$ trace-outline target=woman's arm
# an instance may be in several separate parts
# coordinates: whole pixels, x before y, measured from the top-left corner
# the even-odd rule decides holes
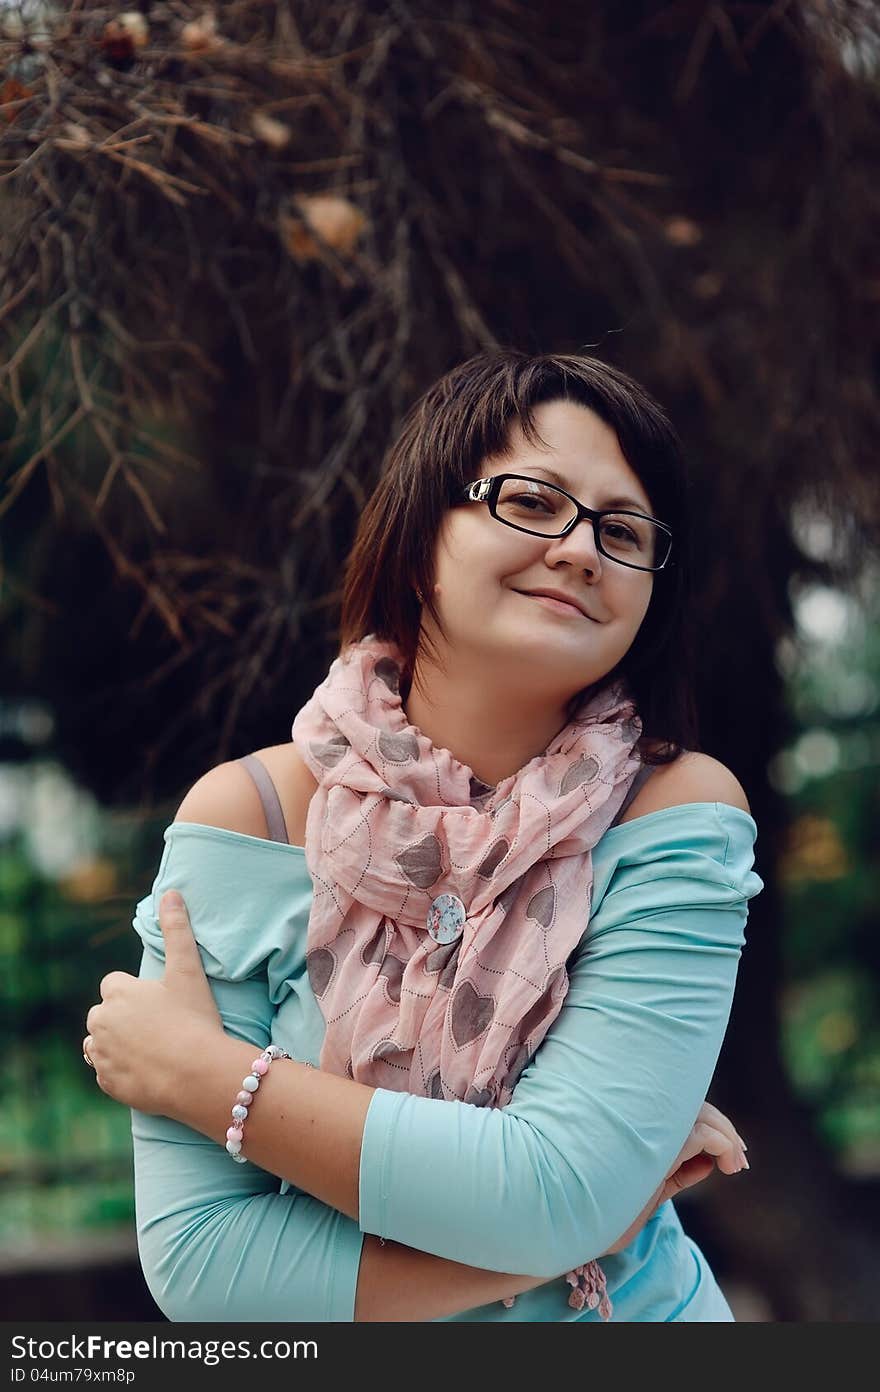
[[[362,1239],[349,1220],[307,1195],[280,1194],[278,1180],[254,1166],[225,1165],[229,1154],[188,1128],[166,1118],[132,1112],[136,1221],[139,1251],[146,1282],[159,1308],[171,1321],[351,1321]],[[265,981],[214,982],[214,994],[226,1028],[265,1046],[272,1014]],[[159,978],[162,961],[147,948],[140,969],[143,984]]]
[[[657,914],[631,918],[632,876],[609,896],[589,937],[599,945],[581,956],[562,1015],[520,1081],[512,1105],[498,1113],[377,1090],[290,1064],[273,1067],[248,1122],[247,1152],[266,1169],[276,1169],[367,1228],[456,1261],[467,1256],[494,1270],[508,1271],[510,1252],[547,1278],[609,1248],[661,1180],[696,1113],[714,1067],[729,1009],[745,913],[743,893],[727,882],[716,857],[695,854],[676,867],[671,851],[664,870],[649,866],[645,877],[670,892]],[[208,1053],[185,1049],[189,1085],[163,1100],[162,1107],[222,1142],[229,1100],[254,1051],[216,1035]],[[653,1074],[648,1093],[614,1077],[626,1061]],[[707,879],[696,910],[681,887]],[[630,1167],[624,1183],[614,1147],[621,1142]],[[444,1173],[442,1194],[419,1177]],[[450,1225],[447,1196],[455,1192],[457,1222]],[[586,1161],[586,1170],[572,1164],[570,1147]],[[504,1211],[524,1216],[511,1231]],[[366,1138],[373,1151],[365,1166],[361,1148]],[[608,1107],[627,1092],[627,1107]],[[370,1210],[365,1217],[359,1201],[365,1193]]]
[[[241,1320],[393,1322],[434,1320],[533,1289],[548,1280],[487,1271],[362,1234],[355,1222],[305,1193],[279,1194],[277,1182],[257,1166],[236,1166],[223,1149],[171,1120],[134,1112],[133,1128],[139,1249],[147,1283],[158,1305],[170,1320]],[[613,1250],[628,1244],[664,1199],[707,1176],[713,1166],[707,1150],[731,1163],[735,1149],[728,1122],[706,1104],[671,1177]],[[248,1053],[269,1040],[265,1022],[272,1016],[264,981],[215,982],[212,990],[226,1028],[249,1035]],[[146,950],[142,967],[142,980],[159,979],[163,969],[159,957]]]
[[[145,1278],[157,1304],[170,1320],[315,1321],[431,1321],[542,1285],[544,1279],[488,1272],[364,1235],[353,1220],[306,1193],[280,1193],[278,1181],[255,1165],[237,1166],[223,1148],[173,1120],[135,1110],[132,1123],[138,1244]],[[201,979],[206,995],[194,1012],[211,1022],[216,1007],[229,1037],[252,1041],[243,1048],[249,1061],[267,1042],[274,1013],[264,972],[261,977],[232,981]],[[145,949],[139,986],[158,985],[164,969],[161,954]],[[155,940],[157,925],[144,922],[153,912],[147,899],[139,907],[136,923],[142,936]],[[180,1054],[167,1064],[177,1073]],[[163,1028],[153,1015],[150,1031]],[[95,1045],[100,1067],[100,1042]]]
[[[403,1239],[421,1249],[470,1261],[477,1250],[486,1267],[530,1269],[547,1275],[606,1252],[657,1187],[708,1090],[728,1021],[746,918],[747,898],[761,887],[757,876],[730,877],[724,862],[729,839],[751,839],[752,829],[732,811],[725,818],[709,803],[699,808],[673,808],[653,820],[651,832],[632,833],[634,852],[622,859],[593,918],[584,948],[574,961],[562,1010],[519,1080],[511,1104],[499,1111],[463,1107],[452,1118],[431,1099],[375,1090],[360,1141],[359,1224],[366,1231]],[[455,1196],[457,1231],[451,1234],[439,1194],[435,1204],[418,1191],[417,1177],[433,1170]],[[690,834],[683,845],[673,824],[687,818]]]

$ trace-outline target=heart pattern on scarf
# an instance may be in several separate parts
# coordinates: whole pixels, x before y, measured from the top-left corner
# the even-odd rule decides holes
[[[378,748],[383,757],[390,762],[397,763],[403,763],[418,759],[419,749],[417,738],[412,733],[395,733],[383,732],[378,739]]]
[[[510,849],[509,842],[503,838],[499,838],[492,846],[487,854],[478,867],[477,872],[482,878],[489,879],[507,855]]]
[[[438,880],[442,872],[441,851],[440,844],[435,836],[427,835],[421,841],[399,853],[394,858],[404,875],[418,888],[426,889]]]
[[[424,959],[424,970],[429,975],[442,971],[453,957],[457,956],[460,946],[460,939],[452,943],[440,945],[433,949]]]
[[[449,1021],[452,1035],[457,1047],[461,1048],[477,1039],[487,1028],[491,1022],[494,1012],[494,997],[480,995],[470,982],[465,980],[455,990],[450,1006]]]
[[[383,796],[391,800],[413,805],[413,799],[403,794],[397,792],[385,784],[381,791]]]
[[[372,963],[384,961],[388,943],[388,937],[383,920],[375,937],[366,942],[361,951],[361,961],[366,967]]]
[[[530,1050],[526,1044],[523,1044],[516,1052],[509,1066],[505,1084],[509,1088],[513,1089],[527,1063],[531,1056]]]
[[[530,898],[526,910],[526,914],[529,919],[538,923],[545,930],[549,929],[555,916],[556,900],[556,887],[551,885],[541,890]]]
[[[576,762],[572,764],[563,777],[559,787],[560,796],[564,796],[578,786],[592,781],[598,776],[600,769],[598,761],[592,756],[580,756]]]
[[[385,977],[387,994],[392,1003],[399,1004],[401,993],[401,983],[405,965],[400,959],[389,953],[384,959],[378,974]]]
[[[495,793],[495,787],[489,785],[472,775],[469,780],[469,798],[472,803],[476,803],[483,802]]]
[[[376,662],[374,669],[376,675],[388,688],[394,694],[399,694],[400,668],[389,658],[383,658]]]
[[[464,1099],[466,1103],[479,1107],[489,1106],[494,1099],[495,1093],[494,1089],[490,1087],[482,1089],[477,1089],[471,1084]]]
[[[384,1039],[374,1046],[371,1056],[373,1061],[382,1060],[395,1060],[403,1056],[412,1055],[412,1050],[403,1048],[393,1040]]]
[[[336,964],[336,958],[329,948],[319,948],[307,953],[307,970],[312,991],[319,1000],[323,995],[333,976]]]
[[[312,754],[325,768],[333,768],[341,761],[350,745],[348,739],[341,735],[334,735],[324,743],[311,743],[309,747]]]

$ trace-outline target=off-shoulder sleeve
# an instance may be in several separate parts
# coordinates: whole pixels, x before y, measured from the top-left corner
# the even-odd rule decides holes
[[[165,831],[163,856],[150,894],[137,905],[133,925],[145,947],[161,958],[164,944],[158,922],[158,905],[164,891],[175,887],[184,897],[208,977],[237,983],[261,977],[268,979],[270,1004],[277,1006],[284,1000],[303,954],[299,936],[308,919],[313,889],[301,849],[207,826],[173,822]]]
[[[171,1321],[352,1322],[363,1236],[353,1219],[295,1189],[282,1193],[277,1179],[253,1165],[235,1165],[222,1147],[169,1119],[132,1112],[137,1238],[145,1280],[159,1308]],[[225,1030],[262,1048],[269,1042],[276,1004],[286,995],[297,955],[294,936],[307,920],[312,886],[303,865],[268,842],[265,855],[256,841],[243,857],[240,845],[222,832],[176,824],[166,832],[166,847],[152,893],[138,904],[133,925],[144,943],[141,977],[154,978],[162,972],[164,958],[157,909],[163,891],[175,887],[184,895]]]
[[[491,1110],[377,1089],[370,1101],[361,1151],[359,1193],[361,1229],[453,1260],[493,1270],[552,1277],[606,1251],[640,1212],[669,1169],[696,1117],[711,1081],[730,1013],[749,900],[764,886],[752,868],[756,826],[748,814],[724,804],[688,804],[624,823],[608,832],[594,855],[595,909],[581,946],[569,963],[570,987],[559,1015],[520,1079],[508,1107]]]

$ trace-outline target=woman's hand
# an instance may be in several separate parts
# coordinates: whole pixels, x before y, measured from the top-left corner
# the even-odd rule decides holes
[[[182,1051],[210,1049],[223,1029],[182,898],[176,891],[167,891],[160,902],[159,921],[165,945],[165,968],[161,980],[145,981],[119,971],[106,975],[100,985],[101,1002],[89,1010],[83,1051],[92,1060],[101,1089],[117,1101],[141,1111],[172,1116],[176,1066]]]
[[[733,1174],[749,1168],[745,1153],[745,1143],[729,1119],[718,1109],[708,1102],[704,1102],[683,1148],[666,1178],[665,1185],[669,1191],[666,1197],[674,1197],[675,1193],[697,1181],[687,1181],[688,1167],[690,1160],[704,1158],[714,1161],[721,1173]],[[712,1172],[710,1163],[707,1173]],[[684,1168],[685,1176],[679,1175]]]
[[[733,1174],[749,1168],[745,1155],[745,1144],[730,1120],[710,1103],[704,1102],[687,1140],[663,1182],[640,1215],[625,1233],[604,1255],[617,1253],[627,1246],[651,1218],[662,1203],[705,1179],[716,1166],[723,1174]]]

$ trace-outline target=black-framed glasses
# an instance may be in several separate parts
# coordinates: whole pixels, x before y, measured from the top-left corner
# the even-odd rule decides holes
[[[646,571],[661,571],[669,561],[672,545],[672,530],[658,519],[640,513],[618,510],[594,510],[585,506],[559,486],[533,477],[510,474],[500,474],[475,481],[464,488],[461,498],[487,504],[493,518],[506,525],[526,533],[553,538],[567,536],[582,519],[591,520],[597,550],[605,557],[625,566]]]

